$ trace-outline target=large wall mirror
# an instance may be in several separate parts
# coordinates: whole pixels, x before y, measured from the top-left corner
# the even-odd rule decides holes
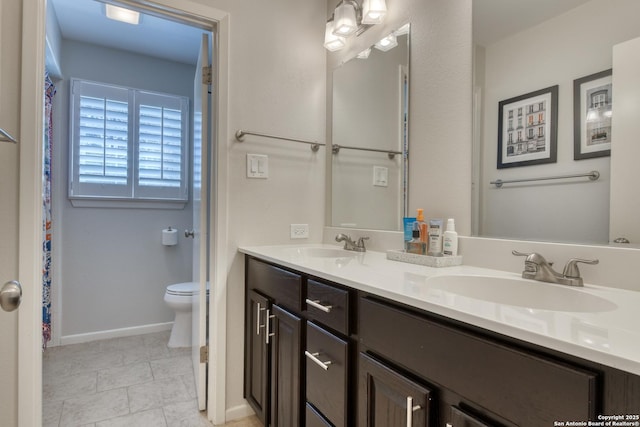
[[[332,102],[331,225],[335,227],[359,228],[400,231],[406,205],[408,154],[409,37],[411,28],[407,24],[392,33],[392,37],[378,42],[333,70]]]
[[[608,154],[598,157],[576,155],[582,152],[574,146],[574,81],[584,81],[585,92],[578,101],[583,103],[591,86],[598,87],[607,86],[607,82],[582,78],[612,69],[615,81],[614,46],[640,36],[637,18],[640,14],[640,2],[636,0],[534,0],[519,2],[508,0],[473,0],[474,52],[474,131],[473,234],[479,236],[560,242],[606,244],[617,236],[610,236],[610,205],[612,166],[616,164]],[[616,84],[603,98],[606,103],[613,103],[613,131],[605,123],[601,134],[610,137],[612,157],[616,152],[616,144],[620,147],[628,142],[616,137]],[[529,156],[552,142],[547,133],[553,126],[557,127],[556,160],[546,163],[529,162]],[[557,106],[549,99],[539,114],[540,99],[528,95],[544,89],[557,87]],[[596,181],[585,177],[546,180],[551,177],[588,174],[596,170],[600,177]],[[557,112],[557,118],[552,126],[540,130],[536,127],[539,116],[543,121],[552,119]],[[522,164],[505,167],[498,164],[502,161],[510,161],[509,157],[522,159]],[[498,180],[517,182],[499,187],[490,183]],[[498,116],[501,103],[503,107],[503,120]],[[527,114],[529,109],[536,110],[531,119]],[[514,113],[513,124],[508,113],[509,108]],[[515,145],[515,138],[520,138],[524,143]],[[498,154],[500,138],[504,147]],[[519,109],[525,112],[519,122]],[[509,129],[515,129],[512,142]]]

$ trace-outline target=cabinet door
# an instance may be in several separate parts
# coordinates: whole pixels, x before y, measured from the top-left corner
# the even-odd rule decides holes
[[[301,341],[302,323],[300,318],[277,306],[273,306],[272,318],[268,320],[269,329],[272,348],[271,367],[271,427],[292,427],[301,425],[301,390],[300,386],[301,366]]]
[[[262,423],[265,424],[268,410],[268,396],[269,382],[268,369],[269,355],[267,349],[268,340],[266,327],[267,311],[271,308],[270,301],[265,297],[254,291],[249,291],[247,295],[245,318],[245,376],[244,395]]]
[[[360,353],[359,362],[359,427],[426,427],[430,425],[431,413],[430,409],[431,393],[429,389],[401,375],[363,353]]]

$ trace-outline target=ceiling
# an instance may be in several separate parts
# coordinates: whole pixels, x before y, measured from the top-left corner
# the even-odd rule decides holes
[[[123,50],[187,64],[196,65],[201,36],[204,30],[148,15],[141,15],[140,24],[134,25],[123,23],[106,18],[104,3],[92,0],[48,0],[52,3],[63,38]]]
[[[590,1],[591,0],[473,0],[473,36],[476,44],[486,46],[503,38],[529,28]]]

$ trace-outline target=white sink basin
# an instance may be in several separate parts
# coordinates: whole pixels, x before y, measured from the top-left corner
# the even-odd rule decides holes
[[[305,247],[303,248],[298,248],[297,250],[300,255],[302,255],[314,258],[339,258],[352,257],[356,256],[358,252],[352,251],[348,251],[343,249],[337,248],[333,249],[333,248],[306,247]]]
[[[434,276],[427,279],[425,283],[431,289],[437,290],[463,297],[501,304],[537,309],[572,312],[598,312],[614,310],[617,305],[606,299],[585,292],[578,288],[573,288],[560,285],[525,280],[517,278],[480,276],[452,275],[448,276]]]

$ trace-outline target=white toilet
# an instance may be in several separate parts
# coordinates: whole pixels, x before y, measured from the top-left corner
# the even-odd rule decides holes
[[[193,296],[197,293],[199,285],[197,282],[185,282],[167,286],[163,301],[175,312],[175,318],[168,344],[168,347],[190,347],[192,338],[192,310]],[[208,283],[207,285],[207,299],[209,294]]]

